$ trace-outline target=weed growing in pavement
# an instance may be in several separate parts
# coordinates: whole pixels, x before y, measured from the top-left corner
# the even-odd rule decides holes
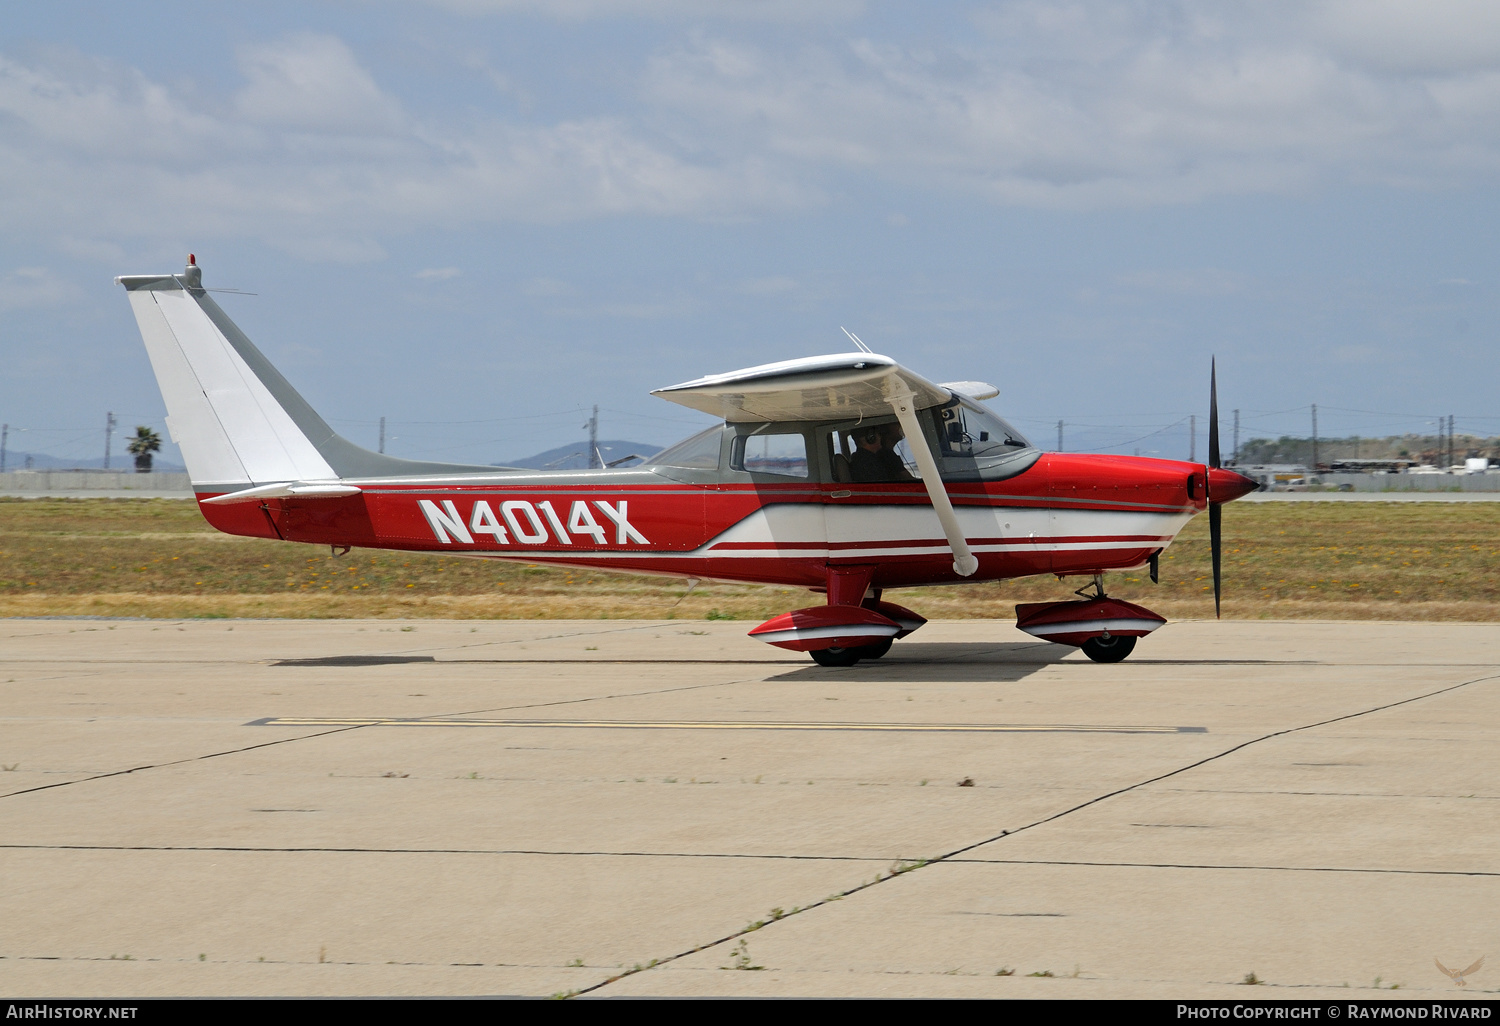
[[[731,952],[731,964],[721,967],[725,969],[752,971],[764,970],[765,966],[753,964],[752,959],[748,952],[748,946],[746,940],[742,938]]]
[[[1259,978],[1254,971],[1251,971],[1240,981],[1241,985],[1261,985],[1265,982]]]

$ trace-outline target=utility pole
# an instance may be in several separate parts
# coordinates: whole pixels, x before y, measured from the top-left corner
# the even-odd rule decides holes
[[[103,469],[108,470],[110,466],[112,434],[117,422],[116,418],[112,411],[107,414],[106,435],[106,439]]]
[[[1238,452],[1240,428],[1240,410],[1236,408],[1233,412],[1233,442],[1232,459],[1237,465],[1238,461]]]
[[[1196,463],[1196,415],[1190,415],[1190,445],[1189,462]]]
[[[8,438],[8,423],[0,425],[0,473],[4,473],[6,466],[6,449]]]
[[[1448,423],[1449,461],[1449,468],[1453,467],[1456,463],[1456,446],[1454,416],[1449,414]]]
[[[1057,451],[1061,452],[1064,451],[1064,421],[1059,420],[1057,427],[1058,435]]]
[[[383,415],[379,420],[379,429],[378,452],[383,454],[385,452],[386,430],[386,419]]]
[[[1315,472],[1317,469],[1319,461],[1319,446],[1317,416],[1317,405],[1312,403],[1311,408],[1312,434],[1312,457],[1310,469]]]
[[[585,425],[589,431],[589,469],[600,469],[603,465],[602,457],[597,448],[598,405],[593,405],[592,410],[592,416]]]

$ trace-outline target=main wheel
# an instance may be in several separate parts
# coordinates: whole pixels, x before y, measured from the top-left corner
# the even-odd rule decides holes
[[[858,655],[858,659],[879,659],[889,652],[893,644],[893,638],[885,638],[878,642],[858,647],[854,650]]]
[[[1135,636],[1116,636],[1106,638],[1096,637],[1084,642],[1081,647],[1084,653],[1093,661],[1104,663],[1118,662],[1124,659],[1132,652],[1137,640]]]
[[[830,648],[815,650],[809,653],[815,662],[822,666],[829,667],[847,667],[855,665],[861,657],[862,647],[853,648]]]

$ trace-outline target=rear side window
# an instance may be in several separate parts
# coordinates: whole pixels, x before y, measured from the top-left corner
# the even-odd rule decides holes
[[[805,435],[799,433],[767,433],[740,436],[735,439],[732,469],[755,473],[774,474],[792,477],[805,478],[810,476]]]

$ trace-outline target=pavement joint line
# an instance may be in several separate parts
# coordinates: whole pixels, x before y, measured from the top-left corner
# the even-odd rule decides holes
[[[1294,866],[1236,864],[1113,862],[1077,860],[950,858],[945,861],[954,864],[996,864],[1019,865],[1070,866],[1101,868],[1138,868],[1289,872],[1372,874],[1431,876],[1500,877],[1500,871],[1482,870],[1441,870],[1403,869],[1372,867]]]
[[[372,724],[360,723],[338,726],[334,729],[291,738],[285,738],[220,752],[211,753],[162,763],[150,764],[37,786],[1,794],[0,800],[11,797],[159,768],[163,768],[252,751],[258,749],[355,730],[364,729]],[[743,683],[755,678],[694,685],[619,695],[594,696],[585,698],[498,708],[491,710],[475,710],[451,715],[473,715],[478,712],[503,711],[510,708],[521,709],[575,704],[626,697],[635,697]]]
[[[56,844],[0,843],[0,851],[91,851],[239,853],[248,854],[390,854],[576,857],[585,858],[650,858],[766,861],[850,862],[882,864],[907,864],[922,861],[876,856],[716,852],[687,852],[530,849],[400,848],[307,846],[159,845]],[[1500,871],[1482,870],[1403,869],[1375,867],[1310,866],[1034,859],[970,858],[959,857],[942,860],[954,865],[1023,865],[1113,868],[1187,869],[1233,871],[1334,873],[1428,876],[1500,877]]]
[[[644,721],[423,718],[361,718],[267,717],[247,722],[245,726],[445,727],[631,729],[840,731],[1037,733],[1180,733],[1203,734],[1208,732],[1206,727],[1133,725],[1005,724],[928,724],[750,721]]]
[[[1169,790],[1177,793],[1221,795],[1264,795],[1305,797],[1336,797],[1402,799],[1492,800],[1500,800],[1500,795],[1482,794],[1415,794],[1388,792],[1341,792],[1319,791],[1255,790],[1205,788],[1174,788]]]
[[[957,860],[959,856],[996,841],[1058,820],[1089,807],[1224,758],[1243,749],[1278,737],[1376,713],[1431,698],[1486,681],[1500,679],[1500,673],[1463,681],[1411,697],[1311,723],[1262,735],[1181,767],[1112,791],[1022,826],[964,846],[934,858],[913,863],[895,863],[889,872],[830,896],[791,910],[769,922],[756,921],[737,931],[687,950],[634,967],[601,982],[563,995],[571,998],[596,991],[619,980],[739,939],[772,923],[782,921],[853,895],[902,875],[933,865]]]
[[[696,622],[694,621],[662,620],[649,620],[645,621],[634,621],[626,626],[603,630],[587,630],[579,629],[572,632],[534,637],[493,640],[474,640],[455,647],[461,649],[497,645],[513,644],[554,640],[573,637],[594,637],[602,635],[652,629],[662,629],[668,625]],[[437,646],[426,646],[412,651],[431,651]]]
[[[330,661],[346,657],[270,657],[259,659],[173,658],[75,658],[60,656],[6,657],[6,664],[84,664],[169,666],[194,665],[284,666],[305,669],[366,669],[383,664],[377,660],[390,659],[389,665],[404,666],[582,664],[681,665],[717,664],[782,666],[791,665],[813,670],[821,669],[817,665],[800,659],[757,658],[737,659],[669,659],[587,658],[445,659],[396,653],[386,656],[371,656],[370,662],[342,663]],[[1281,665],[1335,666],[1339,668],[1365,666],[1398,668],[1417,665],[1455,668],[1479,666],[1490,667],[1495,663],[1329,663],[1318,660],[1219,659],[1205,660],[1156,659],[1135,659],[1131,666]],[[894,658],[860,667],[865,670],[887,667],[912,668],[933,665],[1039,666],[1046,667],[1059,664],[1068,653],[1060,653],[1058,659],[1001,660],[957,657]]]
[[[881,856],[709,852],[599,851],[570,851],[543,849],[386,848],[311,846],[284,847],[213,845],[144,845],[0,843],[0,850],[185,852],[215,852],[261,854],[398,854],[589,857],[799,861],[865,862],[887,865],[904,860]]]
[[[751,677],[719,682],[711,682],[645,691],[606,695],[519,705],[460,711],[455,713],[446,714],[447,717],[473,716],[487,713],[578,704],[624,698],[642,697],[709,688],[725,687],[737,684],[756,682],[764,679]]]

